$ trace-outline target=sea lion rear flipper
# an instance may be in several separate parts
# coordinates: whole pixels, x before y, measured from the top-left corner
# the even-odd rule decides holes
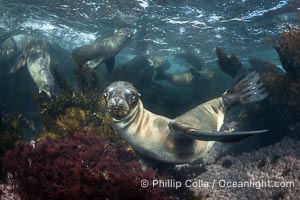
[[[110,59],[105,61],[106,66],[107,70],[107,73],[110,74],[111,74],[114,68],[115,62],[115,57],[114,57]]]
[[[224,143],[231,142],[236,142],[256,134],[261,133],[267,132],[267,130],[246,131],[228,132],[208,131],[203,131],[198,129],[194,129],[194,128],[181,123],[179,123],[175,121],[171,121],[168,125],[171,131],[171,133],[174,133],[180,136],[184,136],[195,139],[196,140],[209,141],[213,141],[226,142]]]
[[[21,55],[18,57],[16,62],[10,70],[9,73],[13,73],[19,70],[23,67],[26,66],[27,62],[27,59],[22,55]]]

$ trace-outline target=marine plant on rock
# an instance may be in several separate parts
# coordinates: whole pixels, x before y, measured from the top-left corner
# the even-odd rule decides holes
[[[104,138],[111,140],[118,140],[113,131],[108,120],[105,118],[105,103],[101,93],[99,90],[97,77],[95,71],[86,71],[82,68],[78,68],[75,72],[78,88],[72,88],[68,82],[59,74],[57,70],[53,69],[55,78],[61,89],[61,93],[57,96],[51,99],[44,99],[40,96],[35,96],[35,99],[39,106],[42,123],[46,131],[38,137],[50,136],[52,137],[68,135],[80,130],[84,127],[88,127]]]
[[[286,30],[280,35],[279,39],[267,39],[273,46],[273,47],[277,52],[284,70],[282,70],[275,65],[271,63],[257,59],[251,58],[249,61],[251,65],[251,69],[260,73],[261,80],[269,94],[269,96],[267,100],[259,104],[251,105],[239,114],[240,119],[243,123],[243,128],[252,128],[245,124],[249,121],[257,126],[256,128],[267,128],[277,137],[273,137],[268,141],[281,138],[286,135],[294,136],[299,139],[299,135],[295,132],[300,128],[300,91],[300,28],[288,26]],[[229,58],[222,49],[217,48],[217,53],[218,55],[220,68],[224,71],[225,64],[229,62]],[[230,75],[230,70],[226,72]]]
[[[288,27],[287,25],[287,31],[285,31],[281,34],[281,38],[277,40],[272,39],[268,39],[268,41],[272,42],[274,48],[277,52],[278,54],[283,67],[287,73],[289,77],[294,78],[299,78],[300,76],[300,45],[299,47],[300,41],[300,30],[299,26],[298,28],[289,25]]]
[[[286,133],[290,133],[298,138],[300,137],[296,135],[296,130],[300,128],[300,122],[299,124],[300,117],[299,112],[300,114],[300,28],[293,27],[291,26],[287,26],[287,30],[282,33],[280,38],[276,40],[274,39],[268,39],[268,41],[272,43],[274,48],[277,52],[281,62],[282,66],[285,71],[285,73],[268,63],[264,62],[259,64],[260,65],[261,73],[262,80],[266,86],[270,94],[270,103],[274,110],[278,111],[275,115],[271,115],[278,118],[278,122],[284,127]],[[251,62],[253,68],[257,70],[258,68],[258,61],[254,62],[253,59]]]
[[[21,133],[22,114],[11,115],[5,114],[1,114],[0,117],[0,155],[2,155],[6,149],[11,148],[16,141],[20,140],[23,136]]]
[[[6,150],[13,147],[14,143],[25,138],[24,137],[25,132],[24,134],[21,128],[25,126],[22,114],[20,114],[10,115],[5,113],[1,113],[0,116],[0,179],[1,181],[2,169],[2,165],[1,158]]]
[[[3,160],[5,171],[12,174],[14,178],[15,189],[23,199],[120,199],[159,199],[164,198],[162,189],[154,187],[144,188],[140,186],[142,179],[152,180],[159,177],[153,170],[149,168],[143,171],[140,164],[136,161],[132,161],[132,154],[119,148],[112,147],[100,137],[88,131],[77,132],[70,136],[61,137],[57,139],[45,139],[38,142],[33,146],[29,143],[23,142],[16,145],[15,148],[6,152]]]

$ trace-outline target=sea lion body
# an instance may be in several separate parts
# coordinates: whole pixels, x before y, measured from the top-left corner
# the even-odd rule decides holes
[[[134,86],[127,82],[120,81],[114,82],[105,89],[103,94],[106,100],[107,112],[109,118],[115,131],[125,140],[144,158],[170,164],[179,164],[188,163],[198,159],[206,152],[210,149],[214,141],[222,141],[229,142],[233,139],[236,141],[252,135],[253,132],[247,132],[223,133],[219,131],[223,123],[226,110],[232,106],[239,104],[254,102],[261,100],[267,95],[261,87],[262,85],[257,83],[259,76],[255,73],[250,73],[238,82],[222,96],[211,100],[196,107],[177,117],[172,119],[159,115],[153,113],[144,108],[140,99],[140,95]],[[254,133],[262,132],[264,131],[255,131]]]
[[[200,71],[203,70],[205,63],[201,56],[196,53],[195,51],[188,49],[184,49],[179,53],[175,55],[175,58],[182,58],[184,59],[193,66],[193,68]]]
[[[158,161],[164,163],[177,164],[181,164],[190,162],[200,158],[204,152],[208,150],[212,146],[213,142],[209,141],[199,141],[188,138],[176,137],[176,135],[172,134],[168,126],[172,119],[159,115],[153,113],[144,108],[142,102],[139,101],[137,109],[131,119],[127,121],[126,120],[121,122],[112,120],[114,130],[125,140],[144,158]],[[211,130],[218,131],[223,123],[224,117],[224,112],[220,111],[217,115],[210,106],[215,106],[220,99],[215,99],[182,115],[174,119],[187,124],[193,124],[196,123],[201,124],[205,130]],[[196,115],[199,110],[205,116]],[[191,117],[193,121],[190,123]]]
[[[206,70],[204,70],[198,71],[193,68],[190,68],[189,71],[181,73],[173,74],[167,73],[163,70],[159,70],[155,77],[155,80],[165,80],[176,86],[191,86],[196,84],[202,81],[209,80],[213,78],[214,76],[214,72]]]
[[[48,45],[46,41],[35,39],[31,39],[29,42],[24,48],[22,52],[19,56],[16,63],[9,72],[12,73],[16,71],[25,66],[27,66],[29,72],[36,85],[37,85],[39,89],[40,94],[43,90],[50,98],[54,91],[54,79],[51,73],[50,69],[50,65],[51,59],[48,48]]]
[[[160,56],[156,56],[147,54],[145,55],[139,55],[116,67],[112,73],[108,76],[108,80],[113,81],[117,81],[117,80],[130,82],[135,85],[140,89],[144,88],[152,84],[156,71],[160,69],[166,70],[170,67],[170,63],[162,57]]]
[[[94,69],[100,66],[104,61],[106,64],[107,70],[110,74],[113,70],[115,62],[115,55],[120,51],[133,35],[133,31],[130,29],[125,29],[125,28],[117,31],[110,37],[102,40],[98,40],[90,44],[75,48],[72,53],[73,57],[78,65]]]

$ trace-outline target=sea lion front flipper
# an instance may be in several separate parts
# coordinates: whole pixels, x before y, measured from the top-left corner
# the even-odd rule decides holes
[[[9,73],[13,73],[19,70],[23,67],[26,66],[27,62],[27,59],[22,55],[21,55],[18,57],[16,62],[10,70]]]
[[[107,73],[110,74],[111,74],[114,68],[115,64],[115,57],[113,57],[110,59],[105,61],[106,66],[107,70]]]
[[[223,100],[226,106],[229,108],[233,106],[243,104],[257,102],[262,100],[268,96],[268,92],[266,92],[264,88],[262,83],[260,82],[260,78],[258,73],[254,71],[255,72],[248,73],[243,75],[238,78],[233,86],[222,95]]]
[[[174,133],[179,136],[184,136],[192,138],[196,140],[209,141],[216,141],[228,143],[231,142],[236,142],[256,134],[261,133],[267,132],[268,130],[245,131],[229,132],[208,131],[203,131],[198,129],[194,129],[194,128],[181,123],[179,123],[175,121],[171,121],[168,125],[171,131],[171,133]]]
[[[96,58],[92,60],[90,60],[83,64],[85,65],[82,65],[86,68],[95,69],[101,64],[103,63],[104,59],[103,57],[99,57],[97,58]]]

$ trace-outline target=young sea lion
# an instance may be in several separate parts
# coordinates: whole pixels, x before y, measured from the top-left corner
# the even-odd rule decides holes
[[[118,80],[131,82],[132,84],[136,85],[138,89],[141,89],[146,88],[151,84],[153,83],[153,80],[156,72],[160,70],[165,70],[169,68],[170,68],[170,63],[164,58],[165,57],[146,54],[147,55],[138,55],[124,63],[116,67],[114,70],[107,78],[110,81],[116,81]]]
[[[39,89],[39,94],[43,91],[50,97],[54,94],[54,86],[55,82],[50,70],[50,66],[51,58],[49,53],[48,44],[45,40],[32,39],[27,43],[22,52],[18,57],[15,65],[11,68],[10,73],[17,72],[21,67],[27,66],[29,72],[32,78],[38,87]]]
[[[115,131],[124,139],[144,158],[170,164],[181,164],[190,162],[200,158],[212,145],[214,141],[231,142],[236,141],[257,133],[265,132],[267,130],[256,131],[234,132],[219,132],[224,120],[225,112],[233,106],[248,103],[260,101],[265,98],[267,94],[262,87],[262,83],[258,83],[259,77],[255,71],[240,78],[231,89],[226,92],[220,97],[213,99],[194,108],[174,119],[172,119],[159,115],[153,113],[144,108],[140,98],[140,94],[131,83],[120,81],[111,83],[105,90],[103,94],[105,98],[108,116],[112,124]]]
[[[169,82],[176,86],[190,86],[198,84],[199,82],[212,79],[215,75],[215,73],[211,71],[205,70],[198,71],[193,68],[190,68],[188,72],[173,74],[168,73],[163,70],[164,69],[157,70],[157,73],[155,77],[155,80],[159,81],[160,80],[164,80]]]
[[[182,58],[186,60],[186,61],[192,65],[195,70],[202,71],[204,66],[205,66],[205,63],[202,57],[193,50],[189,49],[183,49],[181,52],[175,55],[175,58]]]
[[[75,48],[72,53],[74,59],[77,64],[85,67],[94,69],[100,66],[104,61],[107,68],[107,72],[110,74],[113,70],[115,63],[115,55],[120,51],[133,35],[134,31],[130,29],[124,28],[119,30],[118,30],[110,37],[102,40],[98,40],[90,44]]]

